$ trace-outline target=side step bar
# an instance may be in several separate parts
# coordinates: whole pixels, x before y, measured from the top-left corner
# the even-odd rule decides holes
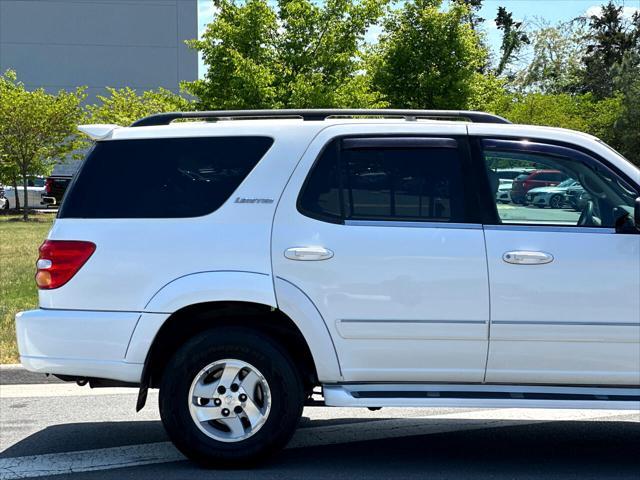
[[[326,406],[355,407],[429,407],[495,408],[543,408],[640,410],[640,388],[576,387],[521,386],[509,385],[462,385],[370,384],[323,385],[324,398]]]

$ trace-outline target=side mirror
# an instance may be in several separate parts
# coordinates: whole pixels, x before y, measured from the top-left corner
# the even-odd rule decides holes
[[[640,197],[639,197],[635,199],[634,212],[634,221],[635,227],[639,232],[640,230]]]

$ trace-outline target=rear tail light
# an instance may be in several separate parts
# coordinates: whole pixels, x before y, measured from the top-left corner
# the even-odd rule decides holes
[[[67,283],[79,270],[87,261],[96,249],[96,245],[92,242],[78,241],[46,240],[41,246],[39,250],[39,257],[37,263],[36,283],[39,289],[56,289]]]

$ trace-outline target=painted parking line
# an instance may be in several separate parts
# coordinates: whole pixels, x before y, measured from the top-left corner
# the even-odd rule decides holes
[[[613,410],[557,410],[535,409],[499,409],[495,410],[485,410],[370,422],[305,428],[299,429],[287,448],[305,448],[365,441],[491,428],[497,428],[563,420],[583,421],[594,420],[613,420],[617,417],[628,416],[628,412]],[[86,472],[173,462],[185,459],[170,442],[155,443],[51,454],[0,459],[0,480],[9,480],[42,476]],[[640,417],[636,421],[640,422]]]

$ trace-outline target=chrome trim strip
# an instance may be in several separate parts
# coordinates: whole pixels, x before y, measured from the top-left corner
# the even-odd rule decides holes
[[[399,324],[403,323],[414,324],[478,324],[485,325],[487,322],[479,320],[478,321],[472,320],[414,320],[410,319],[406,320],[397,320],[375,319],[341,319],[340,322],[343,323],[384,323]]]
[[[481,224],[450,223],[442,222],[421,222],[399,221],[382,221],[360,220],[345,220],[344,224],[348,226],[360,226],[383,227],[398,227],[421,228],[432,228],[455,229],[469,229],[478,230],[483,228]]]
[[[495,325],[551,325],[574,326],[621,326],[640,327],[640,323],[630,322],[578,322],[556,321],[492,321],[491,323]]]
[[[484,225],[484,230],[494,230],[498,231],[502,230],[513,231],[532,231],[547,232],[570,233],[581,233],[604,234],[615,234],[615,228],[586,227],[570,226],[523,225],[521,224],[503,224],[501,225]]]

